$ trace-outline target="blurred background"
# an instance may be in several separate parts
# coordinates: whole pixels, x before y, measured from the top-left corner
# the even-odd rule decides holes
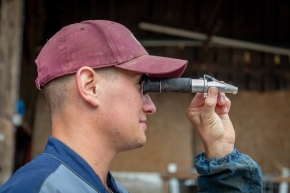
[[[0,7],[0,141],[0,186],[8,179],[13,172],[42,152],[51,131],[50,113],[43,94],[36,89],[34,81],[38,75],[34,61],[43,46],[49,38],[64,26],[85,20],[98,19],[111,20],[122,24],[131,30],[135,36],[150,54],[183,59],[188,60],[188,66],[183,76],[197,79],[206,74],[239,87],[239,94],[227,96],[232,100],[230,115],[236,131],[236,148],[241,152],[250,156],[262,167],[264,178],[264,192],[288,192],[290,160],[290,49],[290,0],[245,0],[241,1],[223,0],[94,0],[0,0]],[[111,168],[113,174],[131,193],[160,192],[183,193],[196,191],[196,172],[194,168],[194,157],[204,150],[201,140],[185,116],[186,110],[194,94],[150,94],[157,107],[157,113],[148,119],[147,143],[143,148],[119,154]]]

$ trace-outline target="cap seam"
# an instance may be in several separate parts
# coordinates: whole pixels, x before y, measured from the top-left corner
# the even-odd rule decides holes
[[[115,58],[117,58],[117,61],[119,64],[120,60],[119,56],[115,48],[114,47],[108,32],[107,31],[105,26],[101,23],[96,23],[96,25],[101,25],[102,27],[100,28],[103,32],[106,38],[107,39],[110,46],[111,50],[114,54]]]
[[[144,54],[137,56],[128,60],[124,61],[120,63],[117,64],[122,64],[130,61],[143,56],[147,55],[149,54]]]
[[[62,74],[64,74],[63,67],[64,69],[63,65],[68,63],[68,58],[66,50],[66,44],[65,46],[66,39],[65,37],[67,28],[64,28],[64,32],[63,30],[62,36],[60,40],[60,43],[63,43],[60,45],[63,45],[63,48],[60,48],[61,62],[61,70]],[[62,56],[63,54],[63,58]]]

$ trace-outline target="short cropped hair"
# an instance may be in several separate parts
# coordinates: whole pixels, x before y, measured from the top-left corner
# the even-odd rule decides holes
[[[46,84],[43,89],[42,89],[47,101],[51,114],[52,115],[58,112],[63,109],[67,98],[68,88],[69,90],[68,84],[72,81],[74,80],[75,74],[70,74],[72,75],[66,75],[55,79]],[[115,67],[105,67],[103,68],[95,69],[96,72],[107,80],[109,81],[113,81],[117,80],[117,76],[116,69]]]

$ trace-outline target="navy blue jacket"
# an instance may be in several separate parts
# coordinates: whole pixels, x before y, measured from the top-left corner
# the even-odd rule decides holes
[[[234,193],[238,192],[249,193],[258,193],[263,192],[262,181],[262,172],[260,166],[255,162],[248,156],[240,153],[235,149],[232,153],[222,158],[207,159],[204,152],[198,155],[195,160],[195,164],[197,171],[200,175],[198,177],[198,192],[217,193]]]
[[[0,193],[109,193],[102,183],[99,177],[85,160],[82,158],[74,151],[56,138],[50,137],[44,152],[14,173],[14,174],[0,189]],[[107,184],[114,193],[128,193],[128,191],[115,181],[110,173],[108,173],[107,180]]]

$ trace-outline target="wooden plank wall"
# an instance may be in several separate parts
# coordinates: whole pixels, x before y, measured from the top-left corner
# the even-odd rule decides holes
[[[22,31],[23,35],[22,48],[21,69],[20,84],[19,92],[20,94],[20,98],[25,101],[26,110],[22,126],[17,128],[15,134],[15,142],[16,140],[15,149],[16,149],[14,165],[14,171],[30,160],[31,145],[32,137],[34,134],[33,128],[34,128],[35,111],[37,98],[38,93],[34,81],[37,75],[36,66],[34,63],[34,61],[39,51],[39,47],[43,45],[43,39],[44,23],[45,15],[44,4],[44,0],[30,0],[25,2],[25,15],[24,13],[25,20],[23,17],[24,25]]]
[[[19,78],[21,50],[22,35],[21,31],[23,22],[22,18],[23,10],[23,4],[22,0],[2,0],[1,5],[1,21],[0,25],[1,30],[0,35],[0,158],[0,185],[2,184],[9,178],[13,171],[14,149],[14,131],[15,127],[12,123],[12,118],[15,112],[17,98],[18,96]]]

